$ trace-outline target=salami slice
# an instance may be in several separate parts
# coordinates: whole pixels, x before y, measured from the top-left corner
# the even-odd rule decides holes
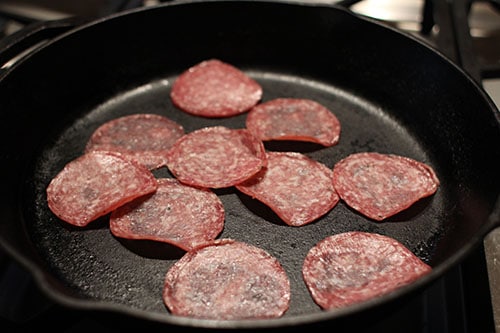
[[[168,167],[175,177],[185,184],[201,187],[212,188],[219,188],[230,187],[247,179],[257,173],[266,163],[266,156],[264,147],[261,141],[257,139],[246,129],[231,129],[220,126],[201,128],[200,129],[185,135],[172,147],[168,154]]]
[[[212,245],[201,247],[187,253],[168,270],[165,279],[163,294],[163,300],[170,312],[176,315],[199,318],[223,320],[258,319],[281,317],[288,310],[290,299],[290,283],[285,271],[276,258],[260,248],[241,242],[228,239],[214,241]]]
[[[98,150],[114,151],[135,159],[151,170],[166,166],[166,153],[171,147],[184,133],[183,127],[172,120],[160,115],[154,114],[134,114],[114,119],[105,123],[96,129],[87,143],[85,151]]]
[[[331,180],[333,171],[324,165],[302,154],[294,152],[267,152],[268,165],[258,175],[236,186],[238,190],[266,204],[289,226],[301,226],[312,222],[330,211],[337,203],[339,199]]]
[[[243,113],[258,103],[262,95],[262,89],[259,84],[237,68],[231,65],[216,59],[211,59],[199,63],[185,71],[174,81],[171,92],[171,100],[177,107],[184,111],[194,115],[214,118],[227,117]]]
[[[288,140],[312,142],[320,144],[324,146],[332,146],[339,142],[341,127],[339,120],[329,109],[314,101],[306,99],[284,98],[279,98],[263,103],[259,104],[252,108],[248,114],[246,122],[246,127],[257,137],[264,141],[277,140]]]
[[[174,179],[163,178],[158,180],[158,189],[152,194],[124,205],[112,212],[110,219],[110,230],[114,236],[129,239],[145,239],[169,243],[187,251],[191,250],[200,245],[213,241],[223,229],[224,223],[224,209],[222,203],[215,193],[207,189],[200,189],[184,185]]]
[[[52,212],[61,219],[76,226],[84,226],[101,216],[109,213],[120,206],[138,197],[154,192],[158,185],[152,172],[136,161],[127,159],[118,153],[101,151],[93,151],[85,154],[67,164],[51,181],[46,189],[48,205]]]
[[[421,162],[405,157],[391,154],[369,153],[355,153],[336,163],[333,169],[333,184],[340,197],[352,208],[372,219],[380,221],[404,210],[422,198],[435,194],[440,183],[435,173],[431,167]]]
[[[314,300],[321,308],[326,309],[340,308],[364,301],[387,294],[413,282],[431,271],[431,267],[427,265],[402,244],[396,240],[389,237],[373,233],[359,232],[349,232],[327,237],[311,248],[304,260],[302,271],[304,281]]]

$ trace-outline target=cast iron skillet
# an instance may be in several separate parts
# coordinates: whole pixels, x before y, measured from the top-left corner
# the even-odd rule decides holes
[[[332,322],[389,306],[417,292],[461,261],[499,221],[500,128],[498,111],[480,87],[456,66],[437,52],[411,37],[337,7],[279,2],[217,1],[209,2],[187,1],[123,13],[79,26],[39,47],[7,71],[0,80],[1,204],[0,238],[2,246],[32,273],[43,291],[62,304],[75,308],[105,310],[165,324],[201,328],[274,328]],[[284,317],[274,320],[212,321],[171,316],[161,301],[163,277],[170,266],[184,254],[172,246],[150,242],[117,239],[110,234],[105,217],[81,230],[59,221],[47,208],[45,190],[48,183],[64,165],[81,154],[89,135],[103,122],[126,114],[151,112],[165,115],[182,124],[187,132],[206,126],[222,125],[234,128],[244,127],[245,115],[224,119],[207,119],[190,116],[176,109],[170,101],[169,92],[173,80],[189,66],[209,58],[218,58],[242,69],[264,86],[263,102],[278,97],[312,98],[333,110],[343,125],[340,143],[330,148],[289,142],[266,144],[268,150],[298,150],[330,167],[351,153],[366,151],[400,154],[428,163],[436,170],[442,184],[435,195],[419,202],[406,211],[384,222],[370,221],[341,203],[328,214],[314,223],[298,228],[285,226],[269,209],[230,188],[216,191],[226,208],[225,229],[219,238],[232,238],[259,246],[278,258],[290,276],[292,291],[291,305]],[[301,267],[304,256],[315,243],[329,235],[352,230],[359,230],[384,234],[398,239],[435,269],[430,275],[392,294],[337,311],[321,311],[311,298],[302,280]],[[159,170],[155,175],[169,177],[168,170]]]

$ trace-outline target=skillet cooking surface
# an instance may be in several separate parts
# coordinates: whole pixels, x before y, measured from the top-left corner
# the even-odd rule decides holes
[[[21,189],[19,205],[29,244],[34,250],[30,260],[39,264],[57,299],[79,306],[90,300],[90,304],[169,322],[187,323],[170,315],[163,304],[161,294],[165,272],[184,252],[166,244],[114,238],[109,231],[107,216],[80,230],[58,220],[47,207],[45,189],[52,178],[71,160],[81,155],[92,132],[104,122],[123,115],[137,113],[158,113],[181,123],[187,132],[206,126],[222,125],[233,128],[243,128],[246,114],[226,119],[208,119],[191,116],[175,108],[168,97],[172,83],[182,71],[202,60],[217,58],[243,70],[263,86],[263,102],[280,97],[310,98],[332,110],[341,122],[342,130],[339,145],[328,148],[308,143],[266,143],[266,149],[300,151],[330,167],[351,153],[367,151],[404,155],[432,165],[442,183],[436,194],[419,202],[409,209],[381,223],[368,220],[340,202],[330,213],[311,224],[297,228],[286,226],[270,209],[231,188],[216,190],[226,209],[225,229],[219,238],[232,238],[258,246],[277,257],[289,275],[292,293],[290,308],[284,318],[289,318],[322,312],[312,300],[303,282],[301,272],[303,259],[310,248],[328,235],[354,230],[380,233],[398,239],[422,259],[438,269],[431,276],[435,277],[460,258],[458,250],[469,248],[480,233],[498,195],[497,162],[487,164],[486,159],[499,156],[498,150],[492,151],[488,143],[499,139],[498,124],[491,112],[492,104],[474,83],[447,61],[412,39],[336,8],[262,3],[228,2],[165,6],[116,17],[73,31],[50,44],[24,61],[0,82],[0,100],[10,100],[1,106],[10,119],[1,125],[4,142],[21,127],[26,136],[6,148],[10,152],[23,152],[23,157],[12,159],[7,171],[15,175],[6,183]],[[159,177],[171,177],[165,168],[154,172]],[[192,20],[206,28],[201,31],[191,25]]]
[[[108,219],[104,218],[82,230],[70,227],[53,216],[45,205],[40,205],[35,213],[35,223],[30,231],[42,257],[48,258],[48,266],[63,280],[85,296],[164,313],[165,309],[160,298],[164,276],[167,270],[183,253],[170,246],[162,246],[146,241],[121,240],[112,236],[108,228]],[[308,250],[326,236],[350,230],[360,230],[390,235],[400,240],[425,260],[429,261],[437,235],[441,232],[443,189],[430,200],[425,200],[391,222],[379,223],[368,221],[341,203],[328,214],[314,223],[301,227],[288,227],[263,205],[238,192],[233,188],[217,190],[226,210],[225,228],[220,237],[241,240],[265,249],[278,258],[290,276],[293,296],[287,316],[318,311],[301,278],[302,262]],[[325,148],[310,144],[271,144],[268,149],[299,149],[331,168],[340,159],[355,151],[375,151],[396,153],[432,163],[425,154],[425,149],[403,128],[374,106],[332,87],[294,77],[254,71],[252,77],[262,84],[266,99],[281,97],[306,97],[317,101],[335,111],[343,127],[340,143],[335,147]],[[44,191],[51,175],[56,174],[72,154],[83,152],[85,141],[95,128],[107,120],[126,114],[138,112],[152,112],[162,114],[184,125],[187,132],[203,127],[219,124],[234,128],[243,128],[246,115],[222,120],[211,120],[196,118],[174,109],[168,97],[172,77],[136,89],[116,97],[80,118],[57,138],[54,145],[42,152],[40,161],[35,170],[35,202],[46,202]],[[160,177],[169,176],[168,171],[162,168],[155,173]],[[27,200],[28,209],[33,201]]]

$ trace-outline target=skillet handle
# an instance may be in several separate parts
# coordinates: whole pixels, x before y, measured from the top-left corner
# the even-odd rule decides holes
[[[31,51],[41,46],[51,39],[87,21],[80,18],[70,17],[71,18],[51,21],[42,21],[33,23],[10,35],[0,40],[0,77],[10,67],[20,59]]]

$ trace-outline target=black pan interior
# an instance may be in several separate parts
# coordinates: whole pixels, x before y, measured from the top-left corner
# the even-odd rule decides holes
[[[328,235],[353,230],[381,233],[398,239],[425,261],[442,271],[457,260],[457,252],[478,242],[498,195],[499,145],[499,126],[492,104],[477,86],[449,62],[415,40],[336,8],[300,5],[242,1],[176,4],[137,11],[87,25],[53,42],[15,67],[0,83],[1,130],[3,155],[2,174],[8,175],[4,192],[2,231],[7,245],[38,272],[51,293],[64,302],[88,300],[140,316],[151,314],[160,321],[175,322],[162,303],[161,292],[165,271],[184,254],[172,246],[145,241],[122,240],[111,236],[105,216],[82,230],[72,227],[58,220],[47,208],[45,187],[66,163],[80,155],[92,131],[107,120],[131,113],[156,113],[164,115],[182,124],[187,132],[206,126],[244,127],[245,115],[224,119],[208,119],[187,115],[174,107],[169,98],[170,87],[179,73],[202,60],[216,58],[235,65],[257,80],[264,89],[263,102],[278,97],[310,98],[333,110],[342,124],[341,143],[328,149],[312,144],[286,142],[265,144],[267,149],[300,151],[330,167],[353,152],[372,151],[405,155],[433,166],[442,182],[437,194],[419,202],[406,211],[382,223],[369,220],[340,203],[328,214],[314,223],[299,228],[287,227],[268,208],[231,188],[217,191],[226,209],[225,229],[219,238],[232,238],[259,246],[278,258],[290,277],[292,289],[291,306],[284,318],[305,318],[322,312],[308,294],[301,276],[302,260],[311,246]],[[171,177],[167,169],[154,172],[159,177]]]

